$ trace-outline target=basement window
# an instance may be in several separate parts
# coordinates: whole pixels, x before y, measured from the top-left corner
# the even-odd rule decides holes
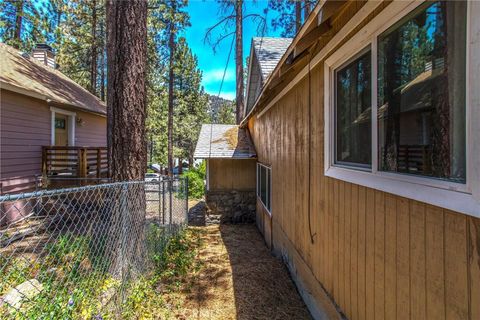
[[[270,214],[271,211],[271,172],[271,168],[257,162],[257,196]]]
[[[480,172],[476,167],[480,160],[478,149],[480,137],[468,133],[480,132],[479,123],[472,120],[479,114],[478,107],[480,96],[472,79],[478,79],[471,66],[480,65],[480,40],[473,36],[480,31],[480,23],[472,18],[480,14],[480,9],[466,1],[431,1],[420,3],[395,3],[385,9],[325,61],[325,175],[480,217]]]

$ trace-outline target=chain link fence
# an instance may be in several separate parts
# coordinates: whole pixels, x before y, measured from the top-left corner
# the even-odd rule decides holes
[[[181,178],[156,182],[122,182],[53,190],[43,190],[26,194],[0,196],[0,319],[95,319],[118,318],[122,311],[122,306],[134,281],[152,267],[151,257],[163,250],[169,239],[180,231],[187,223],[188,197],[188,181]]]

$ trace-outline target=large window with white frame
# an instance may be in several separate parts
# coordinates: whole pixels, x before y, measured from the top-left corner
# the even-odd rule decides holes
[[[457,206],[453,200],[449,205],[452,209],[469,213],[480,207],[475,195],[478,173],[474,167],[479,158],[473,155],[468,142],[468,129],[472,124],[467,115],[472,113],[474,99],[469,100],[468,69],[470,57],[479,55],[469,51],[469,35],[472,31],[471,3],[463,1],[431,1],[418,4],[396,4],[382,13],[338,50],[325,63],[326,160],[325,167],[327,175],[407,196],[413,192],[426,191],[423,195],[413,195],[416,199],[440,205],[447,193],[438,192],[434,189],[470,195],[468,203]],[[411,185],[417,185],[409,191],[401,191]],[[432,199],[423,199],[435,194]],[[399,12],[391,12],[397,8]]]
[[[271,210],[271,168],[260,163],[257,163],[257,196],[270,214]]]

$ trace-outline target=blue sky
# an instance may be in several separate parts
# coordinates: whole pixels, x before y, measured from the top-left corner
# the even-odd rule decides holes
[[[207,93],[217,95],[219,91],[222,77],[227,60],[232,41],[232,37],[225,39],[217,49],[215,53],[211,47],[203,42],[205,34],[207,28],[213,25],[220,19],[219,8],[218,4],[212,0],[190,0],[186,10],[190,16],[191,27],[187,28],[184,34],[193,52],[198,58],[200,68],[203,72],[203,85]],[[230,99],[234,99],[235,95],[235,67],[234,52],[235,48],[233,48],[226,74],[225,79],[220,96]],[[243,38],[244,48],[244,62],[250,51],[251,37],[260,36],[257,32],[257,26],[253,20],[249,18],[244,20],[244,34]],[[256,1],[246,1],[245,14],[254,13],[265,15],[264,10],[267,6],[267,0],[260,0]],[[278,36],[280,31],[274,32],[270,25],[270,19],[277,14],[270,10],[267,14],[268,25],[264,36]]]

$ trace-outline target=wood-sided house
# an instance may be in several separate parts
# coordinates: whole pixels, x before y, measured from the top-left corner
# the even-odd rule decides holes
[[[1,97],[0,110],[0,150],[0,193],[8,193],[23,192],[34,188],[38,176],[73,178],[78,177],[100,177],[107,170],[106,147],[107,143],[106,132],[106,107],[102,101],[56,69],[55,56],[51,48],[45,45],[38,45],[30,56],[0,42],[0,55],[1,59],[0,78]]]
[[[241,127],[249,130],[258,158],[257,171],[257,223],[268,245],[288,262],[293,277],[314,317],[340,318],[340,313],[351,319],[480,319],[480,2],[448,1],[338,1],[322,0],[316,6],[267,79],[263,81],[252,69],[259,65],[251,54],[247,107]],[[259,90],[253,88],[262,80]]]

